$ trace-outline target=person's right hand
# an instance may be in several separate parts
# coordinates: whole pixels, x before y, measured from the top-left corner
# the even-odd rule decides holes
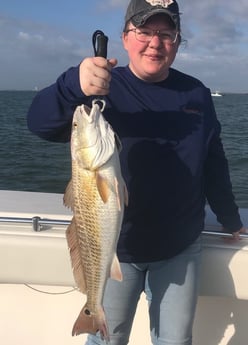
[[[109,93],[109,89],[111,78],[111,71],[113,67],[117,64],[117,59],[112,59],[108,60],[102,57],[89,57],[91,58],[86,58],[82,61],[80,65],[79,72],[80,84],[82,92],[87,96],[100,95],[106,95]]]

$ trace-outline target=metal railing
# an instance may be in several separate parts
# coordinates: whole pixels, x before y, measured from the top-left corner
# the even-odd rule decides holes
[[[56,226],[67,226],[70,224],[70,220],[64,220],[54,219],[42,218],[38,216],[35,216],[30,218],[14,217],[0,217],[0,223],[8,223],[31,224],[33,231],[37,232],[44,231],[49,229],[49,227]],[[205,225],[205,229],[202,233],[205,235],[212,236],[216,236],[227,237],[231,238],[232,234],[221,231],[221,226],[215,225]],[[240,238],[247,239],[248,239],[248,234],[240,234]]]
[[[47,230],[48,228],[46,227],[51,226],[57,226],[55,225],[63,226],[67,226],[71,223],[70,222],[69,220],[64,220],[52,219],[42,218],[38,216],[35,216],[31,218],[13,217],[0,217],[0,223],[16,223],[23,224],[23,223],[32,225],[32,229],[37,232]]]

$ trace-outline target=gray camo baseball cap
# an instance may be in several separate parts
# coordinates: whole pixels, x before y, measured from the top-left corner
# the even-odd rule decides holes
[[[148,19],[152,16],[156,14],[165,14],[169,16],[175,25],[176,29],[180,31],[180,16],[178,3],[174,0],[131,0],[128,6],[125,18],[125,23],[131,21],[134,26],[137,27],[144,25]]]

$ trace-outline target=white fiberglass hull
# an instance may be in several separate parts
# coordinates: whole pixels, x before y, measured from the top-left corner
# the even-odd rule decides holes
[[[65,238],[66,225],[47,225],[39,232],[34,231],[31,224],[21,223],[0,222],[0,318],[1,322],[0,331],[0,339],[4,345],[11,345],[19,343],[26,345],[43,345],[58,344],[63,345],[84,344],[86,334],[71,338],[71,329],[77,315],[86,298],[78,291],[72,291],[74,283],[71,271],[70,261]],[[194,345],[246,345],[248,341],[247,330],[248,308],[248,283],[246,275],[248,260],[248,242],[245,238],[237,243],[232,243],[220,237],[204,236],[203,267],[201,279],[201,288],[194,330]],[[63,207],[62,195],[56,194],[0,191],[0,217],[13,217],[30,218],[38,216],[43,219],[58,219],[68,222],[71,218],[71,213]],[[142,294],[135,320],[129,345],[151,345],[149,332],[147,304]],[[212,213],[208,211],[206,224],[212,229],[218,229],[218,225]],[[241,210],[244,223],[248,226],[248,210]],[[38,292],[23,284],[29,284],[33,287],[46,293]]]

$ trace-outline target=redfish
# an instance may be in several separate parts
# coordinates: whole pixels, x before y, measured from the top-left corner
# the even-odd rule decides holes
[[[73,210],[73,218],[66,232],[67,241],[70,252],[74,278],[78,289],[87,296],[87,300],[80,313],[73,327],[72,335],[77,335],[83,333],[95,334],[98,330],[104,340],[109,341],[109,335],[106,317],[103,309],[102,302],[106,283],[109,277],[121,281],[122,275],[119,262],[116,253],[116,249],[122,222],[124,209],[128,202],[128,193],[121,172],[119,157],[120,142],[109,123],[104,118],[102,112],[105,106],[104,100],[94,100],[91,109],[85,105],[77,107],[73,115],[71,139],[72,178],[66,189],[64,197],[64,204]],[[100,102],[103,108],[99,107]]]

